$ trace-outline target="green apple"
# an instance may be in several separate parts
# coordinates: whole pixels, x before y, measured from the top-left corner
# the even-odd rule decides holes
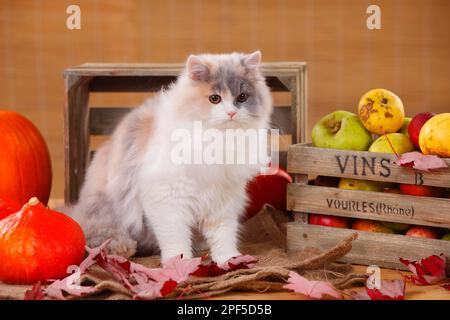
[[[408,127],[410,122],[411,122],[412,118],[408,117],[405,117],[403,123],[402,127],[399,129],[398,133],[400,133],[404,134],[409,137]]]
[[[384,190],[384,184],[379,182],[362,180],[343,178],[341,178],[338,187],[342,189],[355,190],[371,191],[380,192]]]
[[[441,240],[443,240],[450,241],[450,233],[445,234],[444,236],[442,236]]]
[[[390,153],[394,153],[394,149],[397,154],[402,154],[408,152],[414,151],[415,147],[410,140],[405,134],[399,133],[389,133],[389,134],[381,136],[374,141],[370,147],[368,151],[373,152]],[[389,140],[392,146],[389,144]],[[387,140],[386,135],[388,138]]]
[[[345,111],[335,111],[319,120],[315,125],[312,131],[312,142],[314,146],[324,148],[344,149],[351,150],[366,151],[369,147],[372,141],[371,135],[364,127],[356,114]]]

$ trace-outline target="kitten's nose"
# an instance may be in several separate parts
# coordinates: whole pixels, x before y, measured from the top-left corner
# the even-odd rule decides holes
[[[227,113],[230,117],[231,120],[234,116],[235,116],[237,112],[235,111],[231,111]]]

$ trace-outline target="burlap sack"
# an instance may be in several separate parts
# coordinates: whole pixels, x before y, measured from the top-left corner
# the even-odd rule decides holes
[[[322,252],[315,248],[309,248],[289,254],[286,253],[285,223],[288,222],[288,217],[284,214],[269,206],[265,206],[261,212],[245,223],[245,229],[242,241],[241,252],[255,256],[259,259],[254,268],[233,271],[220,276],[200,278],[192,277],[184,283],[179,285],[167,298],[177,298],[181,296],[190,299],[201,298],[220,294],[230,291],[281,291],[290,271],[295,271],[310,279],[330,281],[335,287],[342,289],[364,283],[367,277],[363,274],[354,274],[351,266],[347,264],[335,263],[335,261],[342,257],[351,250],[351,243],[356,238],[355,234],[335,245],[335,247],[326,252]],[[83,275],[81,280],[83,285],[95,285],[96,290],[94,294],[83,299],[131,299],[129,291],[120,283],[115,280],[106,272],[95,265],[87,274]],[[0,283],[0,299],[22,299],[29,286],[6,285]],[[160,263],[159,255],[132,259],[137,262],[148,267],[158,267]]]

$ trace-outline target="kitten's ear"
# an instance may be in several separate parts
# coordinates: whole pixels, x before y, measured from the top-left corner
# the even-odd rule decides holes
[[[210,72],[208,67],[198,56],[194,55],[190,55],[188,58],[186,65],[187,65],[187,69],[190,79],[198,81],[206,81],[210,74]]]
[[[259,50],[245,56],[244,59],[244,63],[246,66],[247,67],[251,69],[255,69],[260,65],[261,61],[261,55],[262,57],[261,50],[260,52]]]

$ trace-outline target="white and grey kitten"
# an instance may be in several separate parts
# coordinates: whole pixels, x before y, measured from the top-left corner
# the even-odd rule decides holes
[[[272,110],[272,102],[270,92],[260,71],[261,53],[258,51],[248,55],[239,53],[216,55],[210,54],[190,56],[182,73],[171,87],[132,111],[120,123],[110,139],[97,152],[87,171],[86,179],[82,188],[79,201],[73,209],[72,215],[82,226],[89,246],[96,246],[111,237],[109,248],[113,253],[128,256],[138,253],[147,254],[160,250],[163,261],[181,253],[186,258],[192,257],[192,231],[195,227],[203,234],[210,248],[212,259],[220,264],[240,254],[238,250],[239,219],[247,205],[246,184],[258,171],[258,166],[247,164],[226,165],[188,164],[175,164],[171,161],[172,131],[182,128],[192,130],[194,121],[202,121],[204,128],[213,128],[223,131],[229,128],[256,129],[267,128]]]

